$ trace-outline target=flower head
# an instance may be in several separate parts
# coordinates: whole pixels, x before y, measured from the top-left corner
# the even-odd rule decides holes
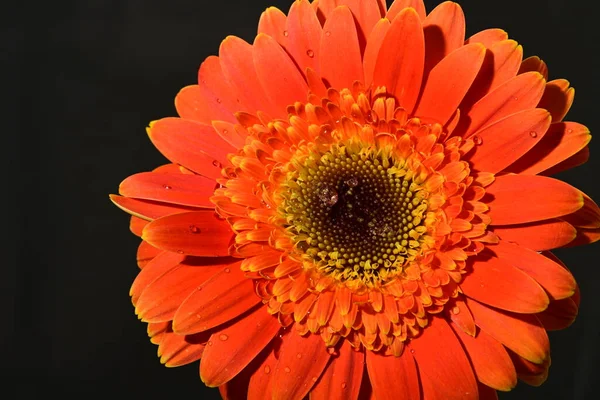
[[[580,296],[573,276],[549,250],[597,241],[600,236],[600,208],[580,190],[549,176],[587,161],[590,132],[580,124],[563,121],[575,94],[566,79],[548,81],[546,64],[535,56],[523,60],[523,48],[499,29],[484,30],[465,40],[465,21],[460,5],[446,1],[427,14],[421,0],[396,0],[388,10],[383,1],[297,0],[286,15],[273,7],[263,13],[253,45],[233,36],[223,40],[218,55],[207,58],[199,69],[199,84],[186,87],[175,98],[179,117],[151,122],[148,133],[155,146],[173,163],[125,179],[113,201],[132,215],[131,230],[142,237],[137,260],[142,269],[130,290],[134,305],[167,367],[200,360],[200,376],[208,386],[219,386],[224,397],[289,399],[316,398],[426,398],[459,399],[494,398],[496,390],[512,390],[518,378],[535,386],[545,381],[550,363],[547,331],[570,326],[576,315]]]

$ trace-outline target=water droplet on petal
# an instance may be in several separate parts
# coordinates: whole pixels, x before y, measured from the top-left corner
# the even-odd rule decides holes
[[[208,346],[212,346],[213,345],[212,341],[208,341],[207,344]]]
[[[567,132],[567,133],[571,133],[574,131],[572,129],[568,129]]]
[[[460,308],[458,307],[453,307],[452,309],[452,313],[455,314],[455,315],[460,313]]]
[[[222,101],[220,98],[216,98],[216,102],[220,104]]]
[[[331,36],[331,32],[330,31],[326,31],[325,34],[327,36]]]
[[[177,253],[180,254],[184,254],[184,251],[182,250],[178,250]]]
[[[228,135],[228,131],[229,130],[225,129],[222,131],[223,135]]]
[[[288,367],[285,367],[284,370],[286,373],[290,373],[291,371],[292,370]]]
[[[476,135],[472,137],[472,139],[476,146],[477,145],[481,145],[483,142],[482,138],[480,136]]]
[[[286,30],[284,30],[283,33],[284,36],[287,37],[289,36],[289,32]]]
[[[347,383],[346,382],[342,382],[341,385],[342,389],[345,389],[347,387]]]
[[[409,351],[413,354],[416,352],[414,351],[416,350],[412,349]]]
[[[196,234],[200,233],[201,231],[201,229],[194,225],[190,225],[189,228],[190,232]]]
[[[308,57],[313,58],[314,56],[314,51],[309,49],[306,53]]]
[[[219,335],[219,339],[223,341],[226,341],[228,339],[228,335],[224,334],[220,334],[222,335]]]
[[[230,269],[229,268],[225,268],[224,271],[226,273],[230,273]]]
[[[298,359],[302,358],[302,354],[301,353],[297,353],[297,357]]]
[[[538,136],[537,132],[533,131],[532,130],[529,134],[532,138],[536,138]]]
[[[264,367],[264,372],[265,374],[269,374],[271,371],[270,365],[269,367],[268,365]]]
[[[163,185],[163,187],[165,190],[169,190],[173,188],[172,187],[168,185],[164,184],[166,185]]]
[[[217,167],[218,168],[222,168],[222,164],[217,160],[213,160],[213,163],[212,161],[213,166]]]

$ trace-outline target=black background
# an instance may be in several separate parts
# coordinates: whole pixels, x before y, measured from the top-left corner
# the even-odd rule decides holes
[[[8,6],[2,13],[2,93],[5,100],[1,131],[4,168],[3,197],[3,259],[0,283],[3,342],[0,381],[5,392],[14,384],[19,398],[55,393],[65,398],[91,398],[115,394],[149,399],[171,397],[218,398],[218,391],[205,388],[198,378],[197,363],[170,370],[159,364],[155,347],[146,339],[146,325],[136,319],[127,293],[136,274],[135,253],[138,240],[128,231],[128,217],[109,202],[108,193],[116,193],[120,181],[133,173],[149,170],[165,161],[150,143],[144,131],[149,121],[175,114],[173,99],[179,88],[195,82],[198,67],[205,57],[216,54],[221,40],[231,33],[252,42],[261,11],[273,4],[287,12],[291,1],[259,0],[236,1],[180,0],[160,1],[90,0],[43,2]],[[600,123],[596,97],[599,93],[598,22],[589,0],[507,0],[499,1],[459,1],[467,17],[467,36],[488,27],[501,27],[524,46],[526,56],[537,54],[549,64],[551,78],[566,77],[577,90],[575,103],[567,119],[584,123],[594,132]],[[579,318],[567,331],[551,332],[553,364],[548,382],[538,389],[521,384],[503,399],[600,399],[598,379],[600,327],[598,245],[557,251],[579,281],[583,298]],[[592,159],[585,165],[560,176],[600,201],[597,173],[600,169],[600,143],[592,139]],[[439,2],[426,0],[428,11]]]

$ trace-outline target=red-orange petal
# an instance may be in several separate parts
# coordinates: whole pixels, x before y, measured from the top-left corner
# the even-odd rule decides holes
[[[182,336],[175,334],[169,328],[163,335],[158,350],[161,363],[168,367],[175,367],[185,365],[196,361],[202,357],[206,341],[208,337],[202,334],[198,335]]]
[[[384,39],[391,25],[390,21],[382,17],[372,30],[367,42],[363,58],[363,65],[365,81],[365,86],[369,87],[372,82],[377,57]]]
[[[574,294],[576,287],[576,281],[570,272],[557,263],[535,251],[526,248],[503,240],[488,248],[495,253],[497,257],[525,272],[543,287],[553,301],[570,297]]]
[[[573,226],[566,222],[559,219],[549,219],[530,223],[514,225],[494,226],[492,231],[501,238],[506,241],[512,242],[535,251],[549,250],[564,246],[573,241],[577,235],[577,231]]]
[[[218,386],[228,381],[234,377],[256,357],[269,343],[281,328],[278,320],[267,312],[267,307],[263,306],[256,309],[231,325],[217,331],[211,336],[206,346],[200,366],[200,375],[203,382],[210,387]]]
[[[573,103],[575,93],[575,89],[569,86],[569,82],[563,79],[559,79],[548,82],[546,85],[545,91],[539,103],[538,107],[547,109],[552,115],[552,122],[560,122],[567,114]]]
[[[547,308],[550,299],[542,288],[532,277],[510,264],[511,259],[491,257],[487,252],[476,258],[469,258],[468,263],[472,266],[472,270],[465,276],[460,284],[461,289],[465,295],[485,304],[502,309],[519,313],[537,313]]]
[[[549,357],[549,341],[546,331],[541,324],[535,315],[527,314],[516,314],[488,307],[472,299],[467,299],[467,304],[471,311],[477,325],[501,343],[521,356],[533,362],[541,363]]]
[[[600,228],[600,207],[588,196],[586,194],[582,193],[584,200],[584,204],[582,208],[571,214],[561,217],[561,219],[568,222],[577,228],[595,229]]]
[[[545,135],[551,123],[551,116],[546,110],[537,108],[522,111],[511,115],[498,121],[475,133],[473,137],[477,137],[475,151],[469,153],[466,158],[472,165],[474,170],[485,172],[498,173],[519,159],[538,143]]]
[[[555,175],[559,173],[576,167],[583,164],[589,160],[590,152],[589,146],[585,146],[584,148],[572,156],[550,168],[542,172],[542,174],[548,176]]]
[[[131,215],[147,221],[151,221],[165,216],[193,211],[199,211],[199,208],[165,203],[148,200],[142,200],[129,198],[116,195],[110,195],[110,200],[118,207]]]
[[[364,82],[364,77],[361,54],[356,27],[355,20],[350,10],[346,5],[335,8],[325,23],[321,39],[320,50],[321,54],[320,58],[321,74],[324,79],[333,87],[339,90],[346,88],[352,88],[354,81]]]
[[[168,203],[207,208],[214,208],[214,204],[210,203],[210,197],[213,195],[216,184],[214,180],[198,175],[170,174],[159,174],[151,172],[134,174],[126,179],[119,185],[119,193],[123,196],[142,199],[160,201]]]
[[[349,341],[344,340],[339,349],[339,354],[336,356],[332,356],[331,360],[321,377],[310,393],[310,400],[357,400],[359,393],[363,374],[365,354],[362,350],[357,351],[352,348]]]
[[[496,390],[489,387],[481,383],[478,383],[479,399],[480,400],[498,400],[498,395]]]
[[[130,231],[134,234],[139,237],[141,237],[143,229],[143,228],[150,222],[146,220],[135,216],[131,216],[130,221]]]
[[[405,349],[400,357],[396,357],[392,355],[385,355],[371,351],[367,351],[366,356],[366,361],[369,378],[373,389],[373,393],[378,400],[409,399],[420,399],[420,395],[419,378],[415,362],[409,351]]]
[[[546,330],[561,330],[570,326],[575,320],[578,314],[578,306],[573,298],[566,298],[561,300],[551,301],[547,309],[536,315]]]
[[[202,99],[208,99],[208,101],[215,102],[229,112],[230,116],[225,118],[222,114],[222,110],[217,114],[211,116],[210,120],[219,119],[235,123],[234,113],[240,111],[251,111],[243,102],[243,98],[238,94],[234,85],[227,79],[223,73],[219,57],[215,56],[208,56],[201,65],[198,72],[198,84]],[[202,108],[202,103],[198,105]],[[209,120],[206,124],[210,124]]]
[[[426,11],[425,6],[423,0],[394,0],[389,9],[386,16],[390,21],[393,21],[397,15],[401,13],[404,9],[410,7],[414,9],[417,13],[420,19],[423,20],[426,18]]]
[[[285,34],[286,30],[287,17],[282,11],[275,7],[268,7],[261,15],[258,26],[258,33],[264,33],[274,38],[278,43],[287,48],[288,40]]]
[[[446,320],[442,318],[436,317],[430,320],[430,324],[425,328],[420,336],[410,341],[408,347],[416,361],[421,381],[424,398],[432,400],[459,400],[478,399],[477,383],[470,363],[459,341]]]
[[[273,376],[272,399],[281,399],[300,400],[308,393],[320,377],[330,358],[330,355],[320,335],[310,334],[304,338],[294,331],[289,334],[284,336],[279,355],[279,359]]]
[[[308,91],[308,86],[300,72],[283,48],[271,37],[265,34],[259,34],[255,39],[253,47],[253,58],[257,76],[265,92],[270,99],[278,104],[283,108],[298,101],[305,102]],[[285,86],[285,90],[281,89]]]
[[[172,320],[177,310],[181,304],[193,291],[197,287],[201,285],[224,267],[219,264],[207,266],[194,266],[179,264],[157,278],[144,289],[136,303],[136,313],[142,321],[155,323]]]
[[[424,85],[422,96],[414,112],[415,116],[429,118],[444,125],[454,113],[473,82],[482,64],[485,54],[485,47],[480,44],[471,44],[459,48],[439,62],[431,71]]]
[[[456,133],[467,137],[471,135],[475,132],[507,116],[520,111],[536,107],[543,93],[545,85],[545,81],[539,73],[533,72],[519,75],[509,80],[492,91],[473,105],[471,109],[466,112],[462,119],[461,123],[456,129]]]
[[[242,314],[258,303],[260,299],[256,294],[253,281],[247,278],[240,268],[240,262],[226,266],[200,285],[196,285],[185,299],[181,303],[173,317],[173,330],[179,334],[189,334],[207,330],[226,322]]]
[[[546,381],[548,377],[549,368],[551,363],[550,357],[541,363],[533,363],[509,351],[509,353],[515,366],[519,379],[532,386],[538,387]]]
[[[517,375],[513,364],[508,354],[503,345],[484,331],[480,329],[475,337],[470,336],[465,333],[457,326],[451,325],[457,336],[464,346],[472,365],[477,378],[480,382],[497,390],[508,391],[515,387],[517,383]]]
[[[540,176],[514,175],[497,176],[495,180],[485,191],[493,199],[488,202],[490,209],[487,215],[492,219],[492,225],[505,225],[532,222],[562,216],[576,211],[582,207],[584,202],[581,192],[565,182],[551,178]]]
[[[495,28],[491,28],[479,32],[475,34],[468,38],[465,42],[466,44],[475,43],[482,43],[487,48],[491,48],[494,44],[498,42],[507,40],[508,36],[507,32],[501,29]]]
[[[199,85],[191,85],[181,89],[175,99],[175,105],[178,115],[182,118],[196,121],[201,123],[208,124],[214,119],[218,119],[231,122],[235,122],[235,118],[233,112],[224,107],[221,100],[207,91],[201,90]]]
[[[466,333],[471,336],[476,336],[476,326],[472,315],[469,309],[461,298],[455,299],[454,306],[450,310],[449,314],[452,321],[453,322]]]
[[[136,306],[137,301],[147,286],[149,285],[162,275],[175,268],[185,259],[185,256],[175,253],[163,251],[161,249],[161,253],[159,254],[143,268],[137,276],[132,285],[129,293],[132,298],[132,303]]]
[[[414,8],[404,8],[393,21],[381,46],[375,65],[373,80],[374,86],[386,86],[388,93],[395,95],[398,105],[410,113],[413,111],[419,95],[423,73],[425,52],[424,35],[419,16]]]
[[[148,263],[164,251],[156,248],[145,241],[141,241],[137,251],[136,258],[137,263],[139,268],[142,269],[146,267]]]
[[[507,171],[527,175],[535,175],[545,171],[574,155],[587,146],[591,139],[590,131],[586,126],[573,122],[561,122],[559,123],[553,123],[544,137],[523,157],[507,168]]]
[[[148,134],[153,143],[162,154],[174,163],[180,164],[197,173],[215,179],[220,178],[222,166],[229,165],[227,155],[236,150],[219,136],[212,126],[201,124],[197,122],[178,118],[164,118],[150,124]]]
[[[425,60],[425,73],[426,75],[444,58],[463,45],[465,38],[465,20],[463,11],[459,4],[451,1],[446,1],[434,8],[427,16],[423,22],[426,55]],[[465,60],[466,63],[470,62]]]
[[[548,79],[548,69],[544,61],[537,56],[532,56],[527,58],[523,61],[519,70],[517,74],[523,74],[529,72],[536,72],[541,73],[544,79]]]
[[[233,233],[228,223],[216,217],[214,211],[197,211],[170,215],[153,221],[144,228],[142,238],[156,247],[182,254],[206,257],[228,256],[230,242],[233,237]]]
[[[374,1],[354,0],[338,0],[338,6],[345,5],[349,7],[357,22],[357,29],[361,52],[364,51],[366,41],[376,23],[381,17],[380,9],[378,3]]]
[[[250,378],[248,388],[248,400],[262,400],[266,397],[271,398],[274,371],[277,364],[277,357],[279,353],[279,342],[277,336],[265,350],[268,353],[263,357],[255,359],[258,365]]]
[[[302,72],[310,68],[320,74],[320,47],[322,31],[321,25],[317,17],[308,0],[302,0],[300,1],[295,1],[290,8],[285,29],[287,33],[286,40],[286,48]]]

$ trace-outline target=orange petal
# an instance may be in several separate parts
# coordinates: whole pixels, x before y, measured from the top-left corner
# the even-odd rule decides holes
[[[542,172],[542,174],[548,176],[555,175],[559,173],[576,167],[583,164],[588,161],[590,155],[590,151],[588,146],[586,146],[578,152],[572,156],[550,168]]]
[[[444,58],[463,45],[465,38],[465,20],[463,11],[460,5],[451,1],[447,1],[440,4],[429,13],[423,22],[426,55],[425,58],[425,76]],[[465,64],[471,62],[465,60]]]
[[[547,334],[545,330],[535,315],[527,314],[516,314],[500,310],[490,308],[472,299],[467,299],[467,304],[471,311],[478,326],[507,347],[523,357],[533,362],[541,363],[549,357],[549,342]]]
[[[503,240],[498,243],[488,248],[503,260],[526,273],[542,286],[549,295],[552,300],[562,299],[570,297],[574,294],[576,286],[575,280],[571,273],[560,265],[548,258],[534,251],[518,245]]]
[[[481,383],[478,383],[479,399],[480,400],[498,400],[498,398],[497,391]]]
[[[394,95],[399,106],[412,113],[419,95],[423,73],[425,52],[424,35],[419,16],[414,8],[405,8],[392,22],[391,26],[381,46],[374,69],[373,82],[375,86],[385,86],[388,92]]]
[[[573,226],[566,222],[558,219],[549,219],[530,223],[514,225],[494,226],[492,231],[505,241],[512,242],[535,251],[549,250],[561,247],[573,241],[577,235],[577,231]]]
[[[180,264],[157,278],[144,289],[136,303],[136,313],[142,321],[155,323],[172,320],[177,310],[185,299],[193,292],[195,288],[201,285],[224,267],[219,264],[208,266],[193,266]]]
[[[366,42],[369,37],[374,26],[380,20],[381,16],[380,9],[378,3],[374,1],[354,0],[338,0],[338,6],[344,5],[348,6],[357,22],[357,29],[361,52],[364,51]]]
[[[574,155],[587,146],[591,139],[590,130],[583,125],[573,122],[561,122],[559,123],[553,123],[544,137],[523,157],[507,168],[507,171],[528,175],[535,175],[545,171]]]
[[[221,44],[219,51],[219,56],[223,75],[230,81],[233,88],[241,102],[246,105],[246,110],[252,114],[259,110],[265,112],[275,118],[287,117],[286,106],[276,105],[269,99],[262,87],[259,80],[254,66],[252,46],[240,38],[233,36],[228,36]]]
[[[425,328],[420,336],[410,341],[408,347],[416,361],[421,381],[424,398],[432,400],[459,400],[478,399],[477,384],[469,361],[459,341],[445,319],[437,317],[430,319],[430,325]]]
[[[543,93],[545,81],[539,73],[533,72],[519,75],[509,80],[492,91],[473,105],[471,109],[466,112],[455,132],[466,137],[470,136],[475,132],[507,116],[523,110],[534,108],[538,103]]]
[[[584,200],[584,206],[572,214],[561,217],[561,219],[568,222],[577,228],[595,229],[600,228],[600,207],[588,196],[582,192]]]
[[[215,56],[209,56],[201,65],[198,72],[198,86],[202,98],[212,103],[216,102],[224,109],[228,111],[230,116],[234,116],[234,112],[251,110],[243,103],[244,99],[239,96],[235,87],[224,75],[221,66],[221,62],[219,58]],[[229,121],[235,123],[236,121],[230,117],[224,117],[222,110],[217,110],[219,114],[215,114],[210,120],[216,119]],[[210,121],[206,121],[205,124],[210,124]],[[202,103],[197,105],[202,108]],[[203,115],[206,112],[202,111]]]
[[[190,206],[209,208],[214,208],[214,204],[210,203],[210,197],[213,195],[216,184],[214,180],[198,175],[170,174],[159,174],[151,172],[134,174],[124,180],[119,187],[119,193],[123,196],[142,199],[159,201]]]
[[[181,89],[175,99],[175,105],[178,115],[182,118],[191,120],[206,124],[210,124],[211,120],[218,119],[231,122],[235,122],[234,110],[229,110],[222,105],[222,100],[206,90],[202,91],[198,85],[191,85]]]
[[[175,334],[169,329],[162,335],[162,339],[159,345],[158,354],[160,357],[160,362],[168,367],[175,367],[185,365],[196,361],[202,357],[206,342],[207,336],[202,334],[198,335],[182,336]]]
[[[203,382],[210,387],[218,386],[228,381],[234,377],[256,357],[269,343],[281,328],[278,320],[267,312],[267,307],[263,306],[256,309],[231,325],[215,332],[209,339],[200,364],[200,375]]]
[[[479,32],[473,35],[465,41],[465,44],[476,43],[481,43],[487,48],[491,48],[496,42],[504,41],[508,39],[508,34],[504,30],[496,28],[491,28]]]
[[[193,288],[178,308],[173,317],[173,330],[179,334],[189,334],[204,331],[226,322],[245,312],[258,303],[260,299],[256,294],[253,281],[247,278],[241,269],[239,263],[235,263],[222,268],[208,279]]]
[[[142,238],[156,247],[182,254],[210,257],[228,256],[229,252],[229,247],[233,234],[228,223],[218,219],[213,211],[197,211],[170,215],[156,220],[147,225],[144,229]]]
[[[423,20],[426,18],[426,11],[425,6],[423,0],[394,0],[387,12],[386,18],[391,21],[393,21],[397,15],[401,13],[404,9],[410,7],[414,9],[417,13],[420,19]]]
[[[538,387],[547,380],[549,369],[551,362],[550,357],[541,363],[533,363],[509,351],[509,353],[515,366],[519,379],[532,386]]]
[[[569,327],[575,320],[578,314],[578,307],[575,301],[571,298],[560,299],[562,300],[551,301],[548,307],[545,311],[536,315],[546,330],[560,330]]]
[[[497,390],[508,391],[515,387],[517,383],[517,375],[513,364],[508,354],[503,345],[484,331],[480,329],[475,337],[470,336],[465,333],[458,327],[451,325],[460,341],[461,341],[470,359],[477,378],[482,383]]]
[[[197,211],[200,209],[194,207],[170,204],[147,200],[141,200],[115,195],[110,195],[110,200],[118,207],[124,211],[136,217],[147,221],[151,221],[165,216],[192,211]]]
[[[415,362],[409,351],[405,350],[399,358],[392,355],[387,356],[382,354],[371,351],[367,351],[366,356],[366,363],[370,381],[373,388],[373,393],[378,400],[397,399],[420,399],[419,378]]]
[[[281,106],[293,104],[297,101],[305,101],[308,91],[308,87],[303,77],[288,55],[280,45],[272,38],[265,34],[259,34],[255,39],[253,47],[254,63],[257,75],[265,92],[270,99]],[[285,86],[285,90],[280,89]]]
[[[574,88],[569,87],[569,82],[563,79],[557,79],[559,80],[554,80],[547,83],[544,93],[537,107],[547,109],[552,115],[552,122],[560,122],[565,117],[572,105],[574,98],[575,92]]]
[[[521,270],[512,266],[509,259],[503,259],[491,257],[487,253],[474,259],[469,259],[472,269],[463,279],[459,286],[465,295],[485,304],[502,309],[519,313],[534,313],[542,311],[548,307],[549,297],[533,278]]]
[[[276,337],[270,345],[264,350],[269,351],[264,360],[256,359],[255,360],[260,362],[255,371],[250,378],[248,389],[248,400],[262,400],[266,397],[271,398],[272,387],[274,371],[277,364],[278,346],[277,346],[280,342],[277,337]]]
[[[159,255],[163,250],[155,248],[146,242],[142,240],[137,250],[136,259],[139,268],[142,269],[147,266],[149,262]]]
[[[176,253],[161,251],[161,253],[148,263],[137,276],[132,285],[129,293],[132,298],[133,305],[136,305],[139,298],[147,286],[166,273],[175,268],[185,259],[185,256]]]
[[[322,27],[317,17],[308,0],[301,0],[293,3],[288,14],[287,22],[285,28],[287,33],[286,42],[286,48],[301,71],[305,71],[309,67],[319,74],[320,72],[320,47],[322,32]]]
[[[130,231],[136,235],[136,236],[141,237],[143,229],[143,228],[150,222],[146,220],[135,216],[131,216],[130,221]]]
[[[310,393],[310,400],[341,400],[345,399],[354,400],[358,398],[360,388],[363,375],[364,359],[365,355],[362,350],[357,351],[352,348],[349,341],[344,340],[339,350],[339,355],[332,357],[330,362],[319,380]]]
[[[236,150],[232,147],[219,136],[212,126],[201,124],[193,121],[176,118],[165,118],[151,123],[148,129],[148,134],[153,143],[163,155],[175,163],[180,164],[197,173],[214,179],[221,178],[221,170],[224,165],[229,165],[228,154]]]
[[[279,359],[274,374],[273,378],[272,398],[277,399],[301,400],[309,392],[315,383],[319,379],[329,360],[330,356],[320,335],[310,334],[304,338],[295,332],[291,332],[283,338],[283,342],[279,354]]]
[[[474,134],[473,138],[477,137],[475,152],[470,152],[466,159],[471,162],[474,170],[495,173],[500,172],[520,158],[540,142],[545,135],[551,123],[551,116],[546,110],[537,108],[526,110],[513,114],[490,125]]]
[[[453,322],[466,333],[471,336],[475,336],[476,332],[476,328],[474,320],[472,315],[469,309],[466,305],[464,301],[460,299],[455,299],[454,305],[449,314],[452,321]]]
[[[548,79],[548,69],[544,61],[542,61],[539,57],[535,56],[531,56],[526,59],[522,62],[521,66],[517,74],[523,74],[529,72],[536,72],[541,73],[544,79]]]
[[[247,133],[243,131],[240,125],[235,125],[231,123],[225,121],[221,121],[213,120],[212,125],[221,138],[235,148],[241,148],[245,145],[246,141]]]
[[[564,215],[574,212],[583,206],[583,197],[579,191],[568,184],[552,178],[537,176],[515,175],[498,176],[493,183],[486,190],[487,194],[492,197],[488,204],[490,209],[487,215],[492,219],[492,225],[503,225],[532,222]]]
[[[379,21],[372,30],[367,42],[363,59],[363,65],[365,80],[365,86],[369,88],[372,83],[376,60],[383,42],[391,25],[390,20],[384,18],[379,20]]]
[[[286,30],[286,23],[287,19],[285,14],[282,11],[275,7],[268,7],[260,16],[258,28],[258,34],[263,33],[273,37],[278,43],[287,48],[289,42],[285,34]]]
[[[444,125],[454,113],[470,87],[482,64],[485,54],[485,47],[480,44],[472,44],[461,47],[443,59],[431,71],[425,83],[422,96],[414,113],[417,116],[430,118]]]
[[[320,61],[322,77],[333,87],[339,90],[346,88],[351,88],[354,81],[364,82],[361,53],[354,19],[350,9],[346,6],[342,6],[334,9],[325,23],[323,30],[320,47],[321,57]]]

